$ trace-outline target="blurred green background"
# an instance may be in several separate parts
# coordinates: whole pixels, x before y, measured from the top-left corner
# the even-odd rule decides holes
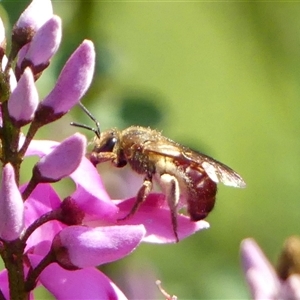
[[[57,55],[39,82],[40,96],[44,96],[50,91],[65,61],[85,37],[94,41],[97,53],[97,68],[93,84],[83,102],[100,121],[102,130],[113,126],[123,128],[132,124],[148,125],[163,131],[164,135],[184,144],[204,152],[227,164],[241,174],[247,183],[247,189],[236,189],[220,186],[215,210],[207,218],[211,226],[209,230],[194,235],[174,245],[158,245],[144,244],[130,256],[121,261],[100,268],[119,285],[130,299],[164,299],[155,286],[155,279],[161,279],[167,292],[177,295],[179,299],[240,299],[249,297],[240,264],[239,251],[240,242],[247,237],[254,237],[272,262],[276,261],[285,238],[293,234],[299,234],[300,154],[300,4],[296,2],[209,2],[136,1],[83,1],[53,1],[54,12],[63,19],[63,40]],[[62,140],[76,130],[68,125],[71,120],[86,123],[91,123],[78,108],[74,108],[71,114],[42,130],[40,138]],[[1,2],[1,17],[9,29],[29,1],[5,1]],[[84,132],[91,139],[93,134]]]

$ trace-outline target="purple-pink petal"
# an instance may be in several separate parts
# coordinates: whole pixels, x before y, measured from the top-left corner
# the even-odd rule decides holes
[[[34,81],[33,75],[30,68],[26,68],[18,83],[16,87],[12,92],[9,99],[8,104],[8,110],[11,117],[16,121],[21,121],[23,125],[27,124],[33,119],[34,113],[37,107],[39,99],[38,98],[38,93]]]
[[[20,234],[24,228],[24,207],[23,200],[17,185],[15,181],[15,173],[13,168],[11,164],[6,164],[3,169],[1,182],[0,197],[0,237],[5,240],[11,241],[19,237]]]
[[[85,221],[92,221],[101,219],[103,222],[115,220],[118,209],[114,203],[112,202],[105,189],[97,170],[86,157],[83,158],[79,166],[70,176],[74,181],[76,185],[76,191],[72,194],[71,198],[75,200],[78,205],[86,214]],[[51,152],[59,143],[53,141],[41,140],[33,140],[30,144],[26,152],[26,156],[37,155],[41,157]]]
[[[41,103],[41,107],[50,107],[54,110],[55,114],[65,113],[69,111],[74,105],[78,103],[81,98],[85,93],[90,85],[93,76],[95,64],[95,52],[93,43],[86,39],[75,51],[66,63],[60,75],[54,88],[46,98]]]
[[[32,140],[25,154],[25,156],[29,156],[38,155],[36,156],[42,157],[47,154],[54,150],[59,144],[59,142],[50,140]],[[21,148],[21,147],[24,142],[25,137],[21,137],[20,139],[20,143],[19,148]]]
[[[112,202],[106,191],[102,181],[97,170],[87,158],[84,158],[81,162],[79,166],[70,176],[74,181],[76,185],[76,190],[71,196],[76,202],[81,209],[86,213],[85,222],[95,221],[100,219],[103,222],[110,222],[117,219],[116,217],[118,210],[117,206]]]
[[[62,35],[61,20],[58,16],[54,16],[46,22],[37,32],[30,43],[26,54],[24,58],[25,59],[31,62],[34,66],[38,66],[43,64],[46,65],[54,54],[55,54],[60,44]]]
[[[176,240],[173,230],[171,219],[171,213],[169,208],[166,203],[165,195],[152,193],[147,197],[146,201],[142,204],[134,215],[123,221],[119,221],[119,225],[128,224],[143,224],[146,229],[146,234],[143,240],[144,242],[157,243],[174,243]],[[179,240],[191,235],[200,230],[209,228],[209,224],[203,220],[196,222],[192,222],[189,217],[181,214],[177,214],[178,229],[177,227]],[[119,213],[118,218],[122,218],[128,214],[133,206],[137,198],[132,198],[119,202],[118,206],[120,210]]]
[[[280,283],[274,269],[263,253],[262,251],[254,240],[249,238],[242,241],[241,246],[241,251],[242,263],[246,277],[248,283],[252,294],[253,299],[275,299],[278,295],[280,287]]]
[[[8,277],[7,270],[5,269],[1,271],[0,272],[0,289],[2,293],[5,298],[5,299],[9,299],[9,294]]]
[[[111,280],[98,270],[95,268],[86,268],[81,270],[71,271],[63,269],[58,264],[51,264],[41,274],[40,281],[47,290],[52,293],[55,298],[59,300],[72,299],[82,300],[89,299],[114,300],[125,300],[127,299],[121,291]],[[34,266],[39,260],[37,257],[30,255],[30,259]]]
[[[94,228],[90,228],[83,226],[70,226],[65,228],[58,234],[53,243],[53,250],[59,253],[61,248],[66,249],[68,257],[67,258],[73,265],[82,268],[96,266],[120,259],[129,254],[139,245],[145,233],[145,229],[143,225],[126,225],[122,226],[106,226]]]
[[[34,190],[24,204],[26,212],[25,217],[25,224],[26,228],[43,215],[51,211],[60,207],[61,201],[55,191],[50,184],[39,184]],[[35,253],[39,253],[45,255],[49,250],[54,236],[65,226],[57,221],[52,221],[46,223],[39,227],[32,233],[27,242],[27,249],[34,247]],[[42,245],[38,245],[41,243],[47,241],[47,243]],[[22,186],[22,191],[24,188]]]
[[[35,167],[39,172],[42,178],[50,179],[56,181],[71,174],[79,165],[85,153],[86,145],[86,137],[78,133],[77,133],[72,136],[66,139],[61,143],[50,153],[42,158],[35,166]]]
[[[282,284],[280,299],[284,299],[288,300],[295,299],[300,299],[300,275],[298,274],[292,274],[294,275],[290,275]]]
[[[53,13],[51,1],[49,0],[32,0],[30,4],[29,5],[20,16],[17,22],[16,23],[16,27],[21,28],[27,28],[27,27],[31,28],[36,31],[37,30],[46,22],[50,19]]]

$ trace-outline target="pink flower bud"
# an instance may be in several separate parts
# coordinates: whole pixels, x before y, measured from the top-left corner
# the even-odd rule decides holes
[[[34,81],[33,75],[30,69],[31,68],[27,68],[17,84],[17,87],[13,91],[10,96],[8,103],[8,108],[9,114],[15,123],[20,126],[23,126],[27,124],[33,119],[35,111],[37,107],[38,103],[38,93]]]
[[[56,52],[58,48],[61,41],[62,32],[61,25],[61,20],[58,16],[54,16],[46,22],[36,33],[33,37],[32,41],[28,45],[25,56],[23,55],[24,49],[21,54],[19,53],[18,67],[17,74],[21,74],[26,66],[30,66],[32,68],[34,75],[38,74],[42,71],[49,65],[49,61]]]
[[[15,181],[15,173],[13,168],[11,164],[6,164],[3,169],[0,193],[0,237],[5,240],[11,241],[19,237],[24,227],[24,207],[23,200]]]
[[[31,41],[37,30],[46,22],[50,19],[53,14],[52,6],[50,0],[33,0],[30,4],[21,15],[20,17],[14,26],[12,32],[12,53],[14,57],[21,48],[26,44]]]
[[[50,153],[42,158],[35,166],[33,170],[33,177],[36,177],[39,182],[54,182],[60,180],[60,179],[69,175],[76,170],[85,154],[86,144],[86,137],[78,133],[77,133],[72,136],[66,139],[60,144]]]
[[[86,39],[75,51],[66,63],[60,75],[54,88],[46,98],[41,102],[40,109],[47,107],[53,108],[54,114],[62,114],[68,112],[74,105],[78,103],[81,98],[85,93],[90,85],[93,76],[95,63],[95,53],[93,43]]]
[[[53,241],[52,247],[53,251],[56,255],[57,262],[63,267],[69,269],[78,267],[81,268],[96,266],[117,260],[131,253],[139,244],[145,234],[145,229],[143,225],[126,225],[124,226],[109,226],[92,228],[81,226],[70,226],[65,228],[57,234]]]
[[[46,22],[50,19],[53,13],[52,5],[50,0],[32,0],[32,1],[29,5],[20,16],[18,20],[15,25],[15,27],[20,28],[28,28],[28,27],[36,31]]]

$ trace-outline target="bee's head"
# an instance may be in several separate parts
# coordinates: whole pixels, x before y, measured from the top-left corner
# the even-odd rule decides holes
[[[118,145],[119,141],[119,131],[116,129],[111,129],[101,133],[99,138],[97,135],[94,139],[94,147],[93,152],[97,153],[104,152],[113,152],[114,148]]]
[[[122,167],[128,164],[121,154],[122,152],[120,148],[120,144],[121,132],[116,129],[111,129],[101,133],[99,138],[96,136],[93,143],[94,147],[89,157],[91,162],[96,166],[98,164],[102,162],[109,161],[113,161],[115,166]]]
[[[78,123],[72,122],[71,125],[89,130],[94,132],[96,136],[93,141],[94,148],[89,156],[90,159],[93,164],[96,165],[101,162],[109,160],[118,155],[119,142],[120,138],[120,132],[116,129],[112,129],[102,132],[100,131],[100,127],[99,123],[91,113],[87,109],[80,101],[79,105],[86,114],[94,121],[96,126],[95,128],[90,126]],[[127,162],[124,160],[119,160],[117,165],[120,167],[124,166]],[[104,155],[100,154],[101,153],[105,153]]]

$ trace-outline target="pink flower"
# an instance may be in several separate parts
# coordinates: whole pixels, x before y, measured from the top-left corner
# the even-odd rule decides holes
[[[43,126],[60,118],[82,99],[92,81],[95,64],[95,51],[93,43],[87,40],[83,41],[66,62],[52,91],[40,102],[35,84],[57,50],[61,39],[61,20],[53,14],[50,0],[33,0],[18,20],[13,29],[11,50],[7,58],[3,56],[5,52],[4,37],[0,36],[1,73],[0,82],[2,92],[0,109],[1,121],[1,158],[4,165],[2,173],[0,192],[0,249],[5,268],[0,273],[0,295],[8,299],[33,299],[33,290],[41,284],[58,299],[127,299],[114,283],[96,268],[97,266],[118,260],[134,251],[142,241],[156,243],[166,243],[175,242],[170,210],[162,194],[151,194],[134,216],[123,221],[119,220],[131,210],[134,198],[113,202],[106,192],[100,177],[95,167],[85,156],[86,138],[77,133],[61,142],[34,139],[35,134]],[[185,215],[178,215],[178,235],[180,239],[209,226],[205,221],[192,222]],[[23,160],[32,155],[37,155],[39,160],[33,167],[30,181],[20,187],[19,180]],[[75,183],[74,191],[63,199],[58,196],[51,184],[66,177],[70,177]],[[25,137],[21,131],[27,123],[29,127]],[[0,35],[4,34],[2,28],[0,23]]]
[[[269,300],[278,299],[299,299],[300,295],[300,274],[292,274],[286,278],[283,279],[278,276],[275,270],[255,241],[251,237],[242,241],[241,246],[241,250],[242,264],[247,282],[249,286],[252,298],[253,299],[271,299]]]
[[[144,225],[122,225],[89,227],[84,219],[89,220],[97,218],[97,207],[102,207],[98,219],[107,224],[115,222],[117,211],[116,207],[109,199],[97,175],[93,172],[94,166],[85,159],[88,165],[82,163],[73,174],[84,175],[86,180],[93,185],[92,195],[80,185],[82,180],[78,184],[75,192],[74,202],[84,214],[81,225],[67,226],[55,219],[49,218],[48,222],[43,223],[46,216],[58,210],[63,216],[63,204],[49,183],[38,184],[25,203],[25,227],[24,234],[20,236],[26,243],[25,254],[29,256],[33,266],[38,266],[51,249],[59,265],[48,265],[40,275],[38,284],[42,284],[57,297],[63,299],[63,297],[74,298],[81,289],[83,296],[87,286],[94,285],[95,289],[88,289],[92,298],[113,299],[125,298],[121,291],[103,274],[93,267],[122,258],[134,250],[142,240],[145,233]],[[27,153],[51,154],[61,144],[40,141],[31,143]],[[101,205],[96,206],[96,210],[89,216],[90,210],[84,211],[84,206],[81,198],[88,199],[97,195],[104,195],[104,199],[98,198],[97,200]],[[80,288],[74,290],[74,282],[81,280]],[[31,274],[27,268],[28,274],[27,280],[31,284]],[[58,276],[63,276],[64,280],[60,281]],[[40,226],[36,226],[35,222],[41,222]],[[31,232],[31,226],[36,230]],[[43,151],[39,147],[42,143]],[[73,213],[69,209],[66,213]],[[59,250],[65,248],[66,252]],[[14,182],[14,177],[9,179]],[[57,275],[53,277],[53,271]]]
[[[60,118],[79,102],[92,81],[95,62],[95,50],[91,41],[84,41],[75,51],[65,65],[54,88],[44,100],[38,104],[38,93],[34,82],[48,65],[60,42],[61,32],[61,21],[57,16],[53,16],[51,2],[47,0],[33,0],[14,26],[11,52],[7,58],[3,55],[1,83],[2,90],[8,91],[2,95],[1,116],[1,133],[2,158],[5,163],[1,180],[0,195],[0,249],[6,268],[0,272],[0,292],[7,298],[33,298],[32,292],[36,286],[43,285],[57,298],[62,299],[68,298],[119,299],[127,299],[114,283],[96,268],[99,265],[118,260],[134,251],[145,237],[145,228],[143,224],[126,225],[117,223],[118,208],[108,196],[96,169],[85,157],[86,138],[77,133],[61,142],[33,140],[35,133],[43,126]],[[28,183],[20,187],[19,178],[23,159],[30,155],[39,155],[39,160],[33,168],[32,177]],[[75,182],[74,193],[61,200],[50,183],[58,181],[68,176]],[[26,124],[30,124],[26,137],[21,134],[21,127]],[[9,282],[15,283],[9,287]]]

